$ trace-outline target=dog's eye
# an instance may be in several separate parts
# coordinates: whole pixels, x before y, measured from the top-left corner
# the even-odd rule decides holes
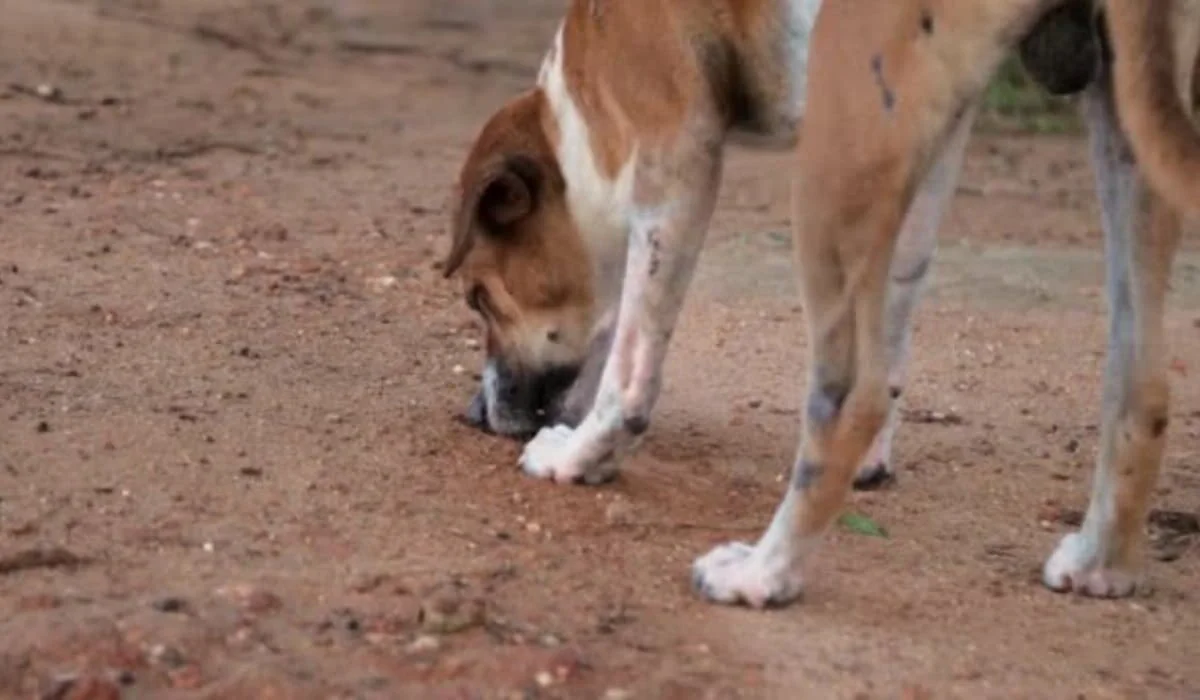
[[[487,305],[486,298],[486,290],[482,285],[476,284],[470,288],[466,296],[466,300],[468,307],[477,313],[483,313]]]

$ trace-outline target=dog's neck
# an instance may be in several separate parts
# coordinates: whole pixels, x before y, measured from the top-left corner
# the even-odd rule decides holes
[[[560,27],[540,69],[537,84],[546,97],[557,134],[550,141],[555,144],[555,155],[566,184],[568,206],[576,227],[582,237],[592,264],[594,303],[597,329],[601,328],[607,317],[616,311],[624,277],[628,227],[633,211],[633,189],[635,154],[630,156],[615,178],[603,172],[593,151],[592,131],[567,84],[563,64],[566,53],[563,44],[564,29]]]
[[[604,93],[593,84],[604,79],[604,70],[591,70],[589,66],[564,65],[569,61],[585,60],[579,51],[570,51],[564,42],[571,33],[570,17],[559,26],[552,45],[543,59],[537,82],[549,108],[547,134],[566,185],[567,204],[575,226],[585,245],[592,269],[595,318],[593,328],[596,333],[611,325],[619,305],[625,272],[629,229],[638,215],[634,192],[639,149],[635,123],[633,136],[604,122],[614,115],[594,109]],[[791,148],[794,144],[805,101],[807,60],[811,31],[822,0],[764,0],[762,11],[774,16],[769,33],[744,49],[749,53],[741,59],[754,65],[758,72],[742,78],[752,82],[755,91],[774,97],[754,104],[754,118],[728,125],[728,136],[742,144],[762,148]],[[587,75],[597,95],[576,95],[575,90],[589,90],[567,76]],[[593,17],[575,17],[573,21],[592,21]]]

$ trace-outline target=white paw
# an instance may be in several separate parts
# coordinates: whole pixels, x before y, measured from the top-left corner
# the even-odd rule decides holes
[[[1094,548],[1089,547],[1081,534],[1073,533],[1065,536],[1046,563],[1043,570],[1043,582],[1047,587],[1060,592],[1072,592],[1087,596],[1105,598],[1117,598],[1132,595],[1137,588],[1138,577],[1130,572],[1104,566],[1095,559]]]
[[[755,548],[745,543],[735,542],[716,547],[693,563],[692,574],[693,588],[701,595],[713,602],[732,604],[743,602],[752,607],[760,609],[769,605],[781,605],[796,599],[802,594],[803,584],[802,577],[779,566],[767,566],[762,557],[757,556]]]
[[[599,484],[609,480],[615,475],[616,465],[611,453],[606,459],[588,460],[575,430],[568,426],[561,424],[543,428],[524,447],[520,460],[521,467],[526,474],[538,478],[551,480],[557,483],[576,483]]]

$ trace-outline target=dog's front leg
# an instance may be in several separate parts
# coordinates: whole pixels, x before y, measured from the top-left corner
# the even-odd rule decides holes
[[[611,347],[592,407],[576,428],[563,424],[544,428],[526,445],[521,458],[522,469],[528,474],[562,483],[601,483],[614,477],[621,461],[649,427],[651,413],[660,391],[662,365],[701,249],[714,206],[721,165],[721,139],[714,134],[680,139],[688,145],[667,155],[643,156],[638,163],[625,278]]]

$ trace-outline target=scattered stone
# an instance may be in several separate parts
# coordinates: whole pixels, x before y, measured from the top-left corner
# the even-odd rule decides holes
[[[62,92],[60,88],[46,83],[43,83],[36,86],[35,91],[36,95],[42,99],[47,101],[54,102],[58,101],[62,99]]]
[[[230,601],[247,611],[260,614],[277,610],[282,607],[282,600],[275,594],[262,588],[243,583],[222,587],[216,591],[217,595]]]
[[[160,644],[156,644],[150,648],[148,656],[151,663],[171,669],[176,669],[185,666],[187,662],[185,656],[176,648],[168,645]]]
[[[42,434],[50,432],[50,426],[48,422],[44,420],[38,422],[35,429],[37,433],[41,433]]]
[[[352,580],[349,587],[353,592],[363,594],[374,591],[384,584],[388,580],[386,575],[378,573],[368,573],[359,575]]]
[[[631,700],[633,696],[631,692],[625,689],[619,688],[609,688],[604,693],[601,700]]]
[[[483,624],[485,616],[484,604],[480,599],[466,598],[452,592],[443,592],[423,602],[417,618],[423,632],[430,634],[455,634]]]
[[[168,596],[154,600],[151,605],[157,611],[168,613],[176,613],[185,612],[189,606],[185,599],[175,596]]]
[[[424,653],[436,651],[441,648],[441,642],[438,637],[431,635],[421,635],[407,645],[406,651],[410,653]]]
[[[903,409],[902,416],[905,421],[912,423],[927,424],[950,425],[962,425],[965,421],[960,415],[953,411],[946,412],[934,411],[926,409]]]
[[[1177,534],[1200,534],[1200,516],[1186,512],[1154,509],[1148,516],[1148,522],[1153,526],[1160,529],[1172,531]]]
[[[1046,523],[1051,524],[1057,522],[1061,519],[1063,512],[1061,505],[1053,499],[1047,499],[1042,504],[1038,511],[1037,518],[1040,523]]]
[[[632,524],[634,515],[633,508],[627,499],[621,497],[617,497],[605,508],[605,521],[611,526],[617,527],[626,526]]]
[[[535,681],[539,687],[546,688],[553,684],[555,679],[551,673],[547,671],[540,671],[535,676]]]
[[[748,407],[752,409],[756,409],[760,408],[763,404],[762,400],[758,399],[753,399],[748,402]]]
[[[1166,510],[1152,510],[1148,517],[1153,548],[1152,553],[1156,560],[1167,562],[1176,561],[1195,548],[1200,545],[1200,518],[1191,513]]]
[[[457,364],[453,366],[452,371],[455,375],[459,375],[460,376],[466,373],[466,369],[462,364]]]
[[[585,666],[583,660],[576,651],[569,649],[562,649],[554,654],[551,660],[551,664],[550,669],[552,672],[554,680],[560,683],[565,682]]]
[[[382,293],[398,285],[400,280],[391,274],[372,278],[367,281],[368,286],[374,293]]]

